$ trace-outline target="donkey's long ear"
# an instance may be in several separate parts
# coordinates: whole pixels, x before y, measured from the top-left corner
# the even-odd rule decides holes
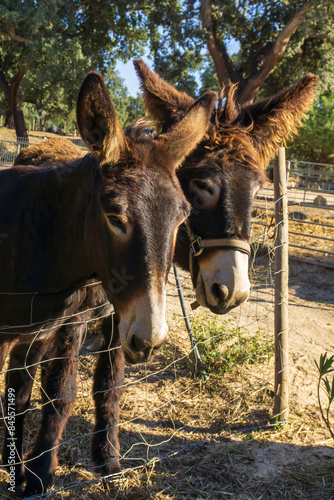
[[[134,64],[140,83],[140,87],[143,93],[143,98],[146,109],[158,127],[163,127],[163,132],[167,131],[172,125],[181,119],[194,103],[194,99],[186,94],[175,89],[175,88],[149,69],[142,59],[135,59]]]
[[[201,98],[197,100],[183,118],[177,123],[166,133],[159,136],[158,141],[167,149],[174,159],[174,167],[176,168],[184,159],[196,146],[200,142],[207,130],[209,125],[210,119],[217,97],[216,92],[206,92]]]
[[[83,82],[79,91],[77,103],[77,121],[80,133],[83,139],[88,146],[99,158],[101,163],[109,162],[114,163],[118,161],[122,151],[125,146],[125,138],[114,108],[110,99],[108,91],[103,79],[102,75],[96,72],[91,72],[86,77]]]
[[[259,151],[265,167],[271,158],[275,156],[277,149],[296,133],[301,125],[301,121],[305,114],[310,109],[317,90],[318,76],[309,73],[300,80],[294,85],[271,97],[243,107],[241,112],[243,116],[242,121],[243,125],[247,126],[253,122],[253,128],[250,134],[254,140],[255,146]]]

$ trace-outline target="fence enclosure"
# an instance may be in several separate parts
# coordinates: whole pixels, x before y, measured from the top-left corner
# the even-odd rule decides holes
[[[230,320],[223,318],[213,319],[212,313],[205,313],[208,323],[216,321],[220,329],[210,331],[207,338],[199,338],[196,329],[197,346],[188,339],[183,327],[185,311],[181,311],[173,278],[170,278],[168,294],[168,321],[171,333],[167,346],[154,362],[144,366],[128,368],[126,380],[124,384],[126,392],[121,411],[122,448],[121,461],[124,471],[113,478],[122,484],[130,473],[134,476],[144,467],[147,475],[153,474],[155,465],[163,461],[177,463],[178,455],[195,453],[197,446],[210,446],[212,417],[221,411],[201,388],[206,383],[214,396],[214,372],[208,382],[194,377],[195,366],[192,360],[193,352],[206,344],[213,350],[218,336],[228,334],[226,344],[237,345],[245,337],[238,337],[241,330],[252,334],[264,328],[272,333],[275,329],[275,357],[276,371],[274,384],[272,366],[262,363],[254,392],[264,393],[268,386],[273,387],[276,396],[273,417],[274,423],[287,421],[288,415],[288,353],[287,334],[288,330],[287,303],[288,270],[287,241],[287,215],[289,219],[290,256],[330,266],[334,250],[333,245],[334,173],[307,169],[289,168],[287,177],[283,149],[279,158],[274,167],[275,188],[269,184],[258,193],[253,212],[253,254],[251,269],[253,279],[252,300],[258,304],[252,308],[246,304],[229,314]],[[59,446],[64,457],[60,465],[62,476],[58,478],[54,491],[44,496],[55,499],[69,491],[71,498],[105,498],[107,493],[100,491],[100,480],[91,465],[88,442],[93,432],[92,390],[89,382],[98,351],[79,355],[80,379],[75,414]],[[195,298],[190,279],[185,273],[180,273],[190,327],[202,321],[203,311],[191,311],[190,304]],[[232,391],[226,395],[232,399],[231,412],[225,418],[228,423],[222,434],[225,439],[242,431],[233,425],[234,415],[242,416],[243,399]],[[23,144],[3,141],[0,145],[0,168],[10,167]],[[28,415],[29,436],[25,448],[39,424],[34,414],[42,407],[37,389],[33,397],[33,406]],[[241,418],[242,430],[267,428],[268,419],[247,420]],[[196,430],[200,427],[209,429],[202,440],[196,441]],[[89,490],[87,497],[82,488],[92,488],[97,485],[96,490]],[[237,333],[230,333],[229,320]],[[82,147],[82,141],[78,139],[72,141]],[[285,180],[289,180],[286,193]],[[172,497],[173,492],[168,490],[167,494]],[[314,228],[320,232],[314,235]]]

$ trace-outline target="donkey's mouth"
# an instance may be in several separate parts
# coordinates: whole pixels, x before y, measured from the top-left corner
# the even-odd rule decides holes
[[[196,299],[199,305],[203,307],[209,308],[211,310],[212,307],[217,307],[210,304],[207,299],[206,294],[206,290],[203,279],[199,273],[197,280],[196,287]]]
[[[148,348],[143,351],[137,351],[135,352],[131,350],[123,348],[123,350],[126,362],[132,365],[138,364],[146,362],[150,362],[154,357],[156,353],[156,352],[160,350],[159,348],[154,347],[152,348]]]
[[[208,304],[207,306],[210,310],[211,312],[215,314],[222,315],[226,314],[237,306],[237,305],[228,306],[226,307],[221,305],[213,306],[212,306]]]

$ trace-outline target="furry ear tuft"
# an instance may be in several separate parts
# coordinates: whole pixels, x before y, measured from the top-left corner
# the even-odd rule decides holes
[[[110,98],[108,90],[104,82],[102,75],[96,72],[91,72],[86,77],[83,82],[79,91],[77,102],[77,120],[80,133],[84,141],[89,147],[99,158],[101,164],[107,162],[116,163],[120,157],[122,151],[125,146],[125,140],[123,132]]]
[[[223,122],[232,123],[238,119],[240,108],[236,102],[235,96],[238,86],[238,85],[234,83],[228,91],[225,103],[226,104],[218,109],[218,113],[219,119]],[[221,92],[221,96],[220,100],[222,101],[223,95],[225,92],[225,88],[223,87]]]
[[[168,132],[160,135],[158,140],[160,141],[163,147],[167,149],[174,159],[174,168],[181,164],[184,159],[197,145],[203,138],[208,128],[213,109],[217,99],[217,94],[214,92],[208,92],[197,100],[183,118],[170,128]]]
[[[250,133],[254,141],[254,145],[259,151],[264,167],[267,166],[271,158],[275,156],[279,147],[284,145],[286,141],[296,134],[307,112],[311,107],[317,91],[319,77],[309,73],[292,86],[271,97],[263,99],[253,104],[242,107],[239,114],[239,120],[242,125],[247,126],[252,125],[252,129]]]
[[[181,119],[194,103],[194,99],[183,92],[180,92],[149,69],[142,59],[136,59],[133,63],[139,79],[141,91],[143,92],[143,97],[146,109],[158,127],[163,127],[163,131],[167,131],[169,127]]]

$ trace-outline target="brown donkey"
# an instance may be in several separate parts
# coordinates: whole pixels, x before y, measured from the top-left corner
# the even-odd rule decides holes
[[[113,303],[118,318],[122,345],[129,363],[149,359],[153,351],[162,344],[166,336],[165,311],[165,282],[170,267],[177,228],[188,215],[188,204],[184,198],[175,174],[175,169],[205,133],[215,97],[214,93],[209,94],[195,104],[186,117],[169,132],[153,139],[130,130],[125,136],[120,126],[102,78],[99,74],[91,73],[86,78],[79,92],[77,110],[78,124],[82,136],[92,153],[71,163],[50,170],[33,167],[16,167],[0,172],[0,230],[2,237],[0,248],[0,288],[1,366],[9,345],[16,339],[31,338],[31,332],[37,333],[37,340],[47,336],[50,330],[80,306],[86,293],[79,285],[96,274],[101,280],[109,300]]]
[[[172,259],[177,229],[190,212],[175,174],[175,169],[205,134],[216,97],[215,93],[208,93],[194,105],[185,118],[169,132],[156,137],[142,135],[140,130],[130,129],[125,133],[121,129],[101,75],[92,72],[85,79],[79,92],[77,110],[77,122],[82,136],[92,153],[54,169],[18,166],[0,173],[0,232],[2,236],[0,248],[0,319],[1,367],[11,345],[17,341],[24,351],[24,343],[30,347],[32,340],[44,343],[84,302],[87,296],[87,280],[96,277],[102,280],[103,287],[116,312],[122,348],[128,361],[134,363],[150,359],[153,352],[161,346],[167,334],[165,318],[165,285]],[[32,471],[37,487],[28,485],[28,493],[45,490],[49,478],[38,479]],[[14,461],[19,462],[20,458],[14,450]],[[7,464],[11,456],[7,451]],[[18,463],[18,477],[21,469]]]
[[[189,270],[189,245],[191,267],[195,284],[197,274],[205,277],[207,283],[213,282],[212,293],[220,293],[215,287],[225,286],[231,278],[235,280],[234,302],[222,301],[222,307],[218,312],[224,312],[245,297],[235,289],[244,282],[248,285],[246,252],[248,246],[238,242],[248,240],[250,228],[250,212],[253,194],[262,181],[262,170],[275,150],[283,141],[284,137],[296,129],[301,117],[310,105],[316,88],[316,77],[308,76],[293,87],[270,99],[239,109],[235,106],[232,93],[228,98],[224,108],[220,107],[213,115],[206,139],[178,170],[178,175],[192,207],[191,222],[178,239],[176,261]],[[119,470],[118,453],[118,402],[122,392],[124,363],[121,349],[111,349],[110,354],[100,353],[94,379],[94,397],[96,404],[96,424],[93,436],[93,460],[105,476]],[[141,60],[136,65],[151,100],[149,109],[164,130],[176,124],[193,104],[191,98],[177,91],[150,71]],[[44,388],[49,396],[55,399],[69,393],[64,390],[65,377],[60,380],[60,371],[56,367],[56,361],[51,363],[44,380]],[[49,405],[45,407],[42,427],[39,437],[41,443],[46,430],[50,431],[50,421],[47,417]],[[105,339],[104,348],[118,346],[116,331],[112,340],[108,340],[108,328],[102,328]],[[201,238],[192,244],[199,245],[195,253],[190,243],[195,231]],[[260,139],[262,125],[267,134],[263,145]],[[75,377],[73,373],[66,381],[70,388]],[[193,255],[203,248],[205,255],[200,258]],[[74,146],[69,146],[75,156],[80,150]],[[63,147],[58,141],[56,149],[61,154]],[[290,118],[290,123],[285,123],[285,117]],[[260,141],[255,148],[256,138]]]
[[[223,314],[244,301],[249,296],[248,261],[251,224],[250,219],[253,196],[263,183],[265,169],[279,147],[296,132],[306,111],[310,108],[316,93],[318,77],[309,73],[293,86],[275,95],[252,104],[237,106],[234,97],[235,87],[230,90],[223,105],[221,99],[218,107],[214,109],[208,131],[204,139],[187,158],[177,172],[183,190],[192,207],[191,215],[179,230],[174,259],[185,269],[191,271],[198,303],[209,308],[214,313]],[[142,60],[138,59],[134,63],[140,81],[146,108],[158,127],[165,132],[177,123],[194,103],[194,99],[182,92],[178,91],[150,70]],[[186,250],[184,241],[188,241],[189,255]]]

